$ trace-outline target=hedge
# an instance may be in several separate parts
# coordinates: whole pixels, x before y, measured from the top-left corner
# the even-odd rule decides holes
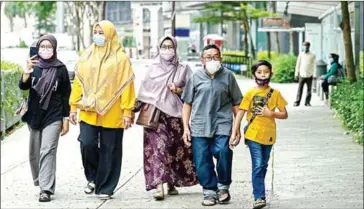
[[[274,58],[272,61],[274,76],[273,74],[272,80],[273,82],[284,83],[292,83],[294,80],[295,67],[296,65],[297,57],[293,55],[289,55],[281,54]]]
[[[5,127],[5,130],[13,125],[19,121],[20,121],[20,118],[14,115],[15,110],[18,108],[22,100],[28,96],[28,91],[21,91],[18,86],[18,82],[21,76],[23,71],[20,65],[5,61],[1,61],[1,83],[0,81],[1,87],[1,132]]]
[[[344,125],[347,129],[353,133],[355,140],[362,145],[364,141],[363,136],[364,132],[363,130],[364,126],[363,117],[364,112],[363,111],[363,101],[364,103],[363,94],[363,79],[361,76],[356,83],[350,84],[349,81],[345,80],[338,85],[331,94],[330,99],[331,106],[335,109],[336,114],[341,118]]]
[[[362,50],[360,53],[360,62],[359,60],[360,63],[359,64],[360,74],[363,78],[364,74],[364,68],[363,70],[364,66],[364,53]]]
[[[297,57],[293,55],[279,54],[275,52],[271,52],[271,60],[268,59],[268,51],[262,51],[258,52],[256,60],[252,61],[251,57],[247,57],[244,52],[236,51],[224,51],[223,54],[223,65],[229,69],[236,73],[241,73],[241,65],[246,63],[247,67],[247,71],[243,74],[248,77],[252,77],[251,72],[251,68],[252,64],[253,64],[259,60],[266,60],[272,62],[274,75],[272,78],[272,82],[285,83],[292,83],[294,79],[294,74],[296,63]]]
[[[258,52],[256,60],[258,61],[259,60],[264,60],[271,61],[275,59],[279,54],[277,52],[271,51],[271,59],[268,58],[268,51],[262,51]]]
[[[244,52],[236,51],[224,51],[222,55],[222,62],[223,66],[227,68],[235,73],[238,73],[243,75],[247,77],[251,77],[251,70],[252,60],[250,56],[245,56],[245,54]],[[243,71],[242,73],[242,69],[243,65],[246,65],[246,71]]]

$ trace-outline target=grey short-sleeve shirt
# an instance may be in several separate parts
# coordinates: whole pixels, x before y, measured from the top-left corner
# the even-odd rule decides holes
[[[190,78],[187,83],[182,96],[183,101],[192,105],[191,120],[191,136],[196,137],[212,137],[216,135],[225,135],[229,136],[231,132],[233,120],[233,106],[239,105],[243,97],[235,78],[230,71],[224,68],[222,68],[216,73],[214,78],[212,78],[203,70],[196,71]]]

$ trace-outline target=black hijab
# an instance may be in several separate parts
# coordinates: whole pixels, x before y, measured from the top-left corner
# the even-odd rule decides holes
[[[46,60],[42,59],[39,55],[39,51],[38,53],[39,62],[38,66],[42,69],[42,74],[37,83],[34,87],[33,87],[40,97],[40,105],[43,110],[46,110],[48,107],[50,99],[52,94],[52,90],[55,84],[56,80],[56,71],[58,67],[66,66],[59,60],[58,60],[56,51],[57,47],[57,41],[54,36],[50,35],[43,35],[38,41],[36,47],[37,45],[38,51],[39,50],[40,44],[45,40],[47,40],[52,44],[53,48],[53,55],[50,59]]]

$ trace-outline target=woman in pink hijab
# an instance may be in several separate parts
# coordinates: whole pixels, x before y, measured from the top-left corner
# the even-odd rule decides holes
[[[192,158],[192,152],[191,148],[184,145],[182,138],[183,133],[182,112],[183,101],[180,98],[188,78],[192,73],[191,69],[186,65],[179,63],[176,53],[177,43],[174,37],[166,36],[161,38],[158,46],[159,54],[156,58],[154,63],[150,65],[140,88],[137,98],[138,104],[149,104],[153,105],[161,111],[157,130],[144,128],[144,170],[146,186],[147,191],[155,189],[154,198],[157,200],[164,200],[164,195],[163,184],[167,183],[168,187],[167,195],[177,195],[178,191],[175,187],[192,186],[198,183],[194,165]]]

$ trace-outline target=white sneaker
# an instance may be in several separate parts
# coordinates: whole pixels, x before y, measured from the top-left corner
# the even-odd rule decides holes
[[[111,199],[111,195],[103,194],[99,194],[98,196],[100,200],[106,200]]]

